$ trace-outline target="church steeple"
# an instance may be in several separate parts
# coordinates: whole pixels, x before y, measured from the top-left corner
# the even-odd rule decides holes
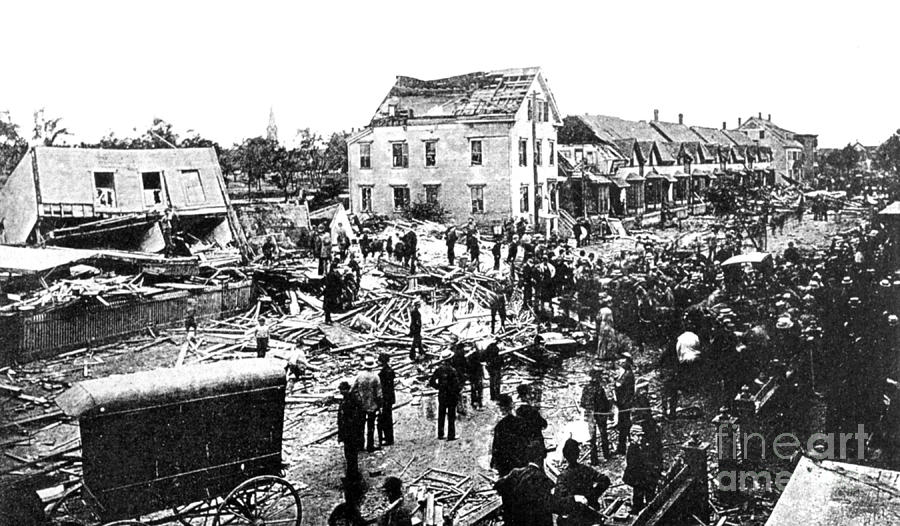
[[[270,105],[270,109],[269,122],[267,128],[267,139],[273,141],[277,142],[278,138],[278,130],[275,121],[274,110]]]

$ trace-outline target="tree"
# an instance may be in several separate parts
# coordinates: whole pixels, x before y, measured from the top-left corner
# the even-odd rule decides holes
[[[277,146],[272,153],[273,155],[272,161],[273,181],[284,193],[286,202],[292,190],[296,191],[295,184],[295,174],[300,170],[302,157],[301,152],[296,149],[288,149],[283,146]]]
[[[253,137],[245,140],[237,149],[236,156],[238,165],[247,178],[248,195],[252,188],[252,183],[256,182],[259,188],[264,177],[273,170],[273,161],[278,145],[274,142],[262,137]]]
[[[27,150],[28,146],[27,142],[19,135],[19,127],[12,122],[8,111],[0,111],[0,181],[13,171]]]
[[[347,139],[349,134],[344,131],[339,133],[333,133],[330,138],[324,154],[324,159],[326,170],[330,172],[339,172],[343,174],[348,173],[348,154]]]
[[[712,207],[714,215],[719,216],[726,224],[730,218],[737,223],[740,235],[749,237],[757,249],[764,249],[760,245],[758,239],[765,231],[765,223],[772,208],[772,199],[770,190],[758,185],[750,183],[741,183],[737,178],[723,177],[718,179],[706,189],[705,198],[708,204]]]
[[[45,109],[42,108],[34,113],[34,120],[35,124],[33,132],[33,139],[40,142],[45,146],[54,146],[58,138],[62,136],[70,135],[68,129],[60,126],[62,118],[46,119],[44,115]]]
[[[879,170],[895,175],[900,175],[900,130],[898,130],[898,134],[894,134],[878,147],[874,156],[874,167]]]

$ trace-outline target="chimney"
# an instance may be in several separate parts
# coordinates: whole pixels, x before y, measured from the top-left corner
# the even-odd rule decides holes
[[[767,119],[770,123],[771,121],[771,113],[769,113],[767,117],[768,117]]]
[[[760,111],[758,114],[758,118],[761,119],[762,119],[762,114]]]
[[[738,126],[739,128],[742,124],[742,119],[740,116],[738,119]]]
[[[726,123],[724,120],[722,123],[722,130],[726,130],[727,126],[726,127]]]
[[[680,113],[678,115],[678,124],[683,125],[683,115],[684,114]]]
[[[654,109],[653,113],[654,115],[653,121],[658,121],[659,119],[659,111],[658,109]]]

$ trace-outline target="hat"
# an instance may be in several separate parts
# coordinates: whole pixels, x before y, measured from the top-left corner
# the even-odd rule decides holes
[[[853,283],[853,281],[849,276],[845,276],[841,281],[841,284],[844,285],[849,285]]]
[[[390,359],[390,355],[384,352],[381,352],[378,357],[378,361],[382,363],[388,363]]]
[[[324,232],[325,230],[325,226],[320,224],[317,228],[318,231],[320,232]]]
[[[783,316],[777,319],[776,328],[781,329],[789,329],[793,327],[793,322],[788,316]]]
[[[898,316],[896,315],[892,314],[888,316],[888,323],[892,325],[897,325],[898,323]]]
[[[388,476],[385,480],[381,488],[386,491],[392,493],[397,493],[401,492],[402,486],[402,481],[398,477],[392,476]]]
[[[630,429],[630,434],[635,435],[643,435],[644,433],[644,429],[639,425],[632,425]]]
[[[848,304],[852,306],[858,306],[862,303],[859,297],[852,297],[848,299]]]
[[[375,357],[370,354],[364,355],[362,367],[365,369],[372,369],[376,367],[376,362]]]
[[[454,353],[451,349],[447,349],[443,351],[442,351],[440,355],[441,360],[445,360],[449,359],[453,357]]]
[[[509,409],[513,408],[513,402],[512,397],[508,394],[504,393],[504,394],[499,395],[496,402],[499,407]]]
[[[882,279],[879,283],[879,286],[884,288],[888,288],[891,287],[891,283],[890,281],[886,279]]]
[[[563,458],[567,460],[572,459],[577,460],[580,452],[580,443],[572,438],[568,438],[564,444],[562,451]]]

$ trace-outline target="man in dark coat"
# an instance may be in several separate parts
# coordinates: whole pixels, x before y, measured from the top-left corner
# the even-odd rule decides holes
[[[590,432],[590,460],[595,466],[598,462],[598,456],[596,438],[599,430],[602,452],[605,460],[609,460],[611,456],[608,434],[608,420],[611,415],[612,405],[606,394],[603,383],[602,370],[597,367],[590,372],[590,379],[583,389],[580,406],[585,410],[585,416]]]
[[[470,384],[471,390],[471,404],[473,409],[483,409],[483,375],[482,356],[480,352],[476,350],[467,356],[467,378]]]
[[[395,372],[390,364],[390,356],[385,353],[381,353],[378,358],[381,364],[381,368],[378,374],[381,385],[382,395],[382,406],[378,421],[378,430],[379,442],[381,446],[388,446],[393,445],[394,441],[393,416],[393,406],[396,402],[395,387]]]
[[[633,488],[631,513],[638,513],[653,498],[661,466],[655,464],[651,448],[641,427],[636,425],[631,427],[631,437],[626,456],[626,466],[623,475],[623,482]]]
[[[503,364],[503,358],[500,354],[498,343],[496,339],[492,339],[484,350],[482,357],[486,367],[489,377],[489,387],[490,399],[496,401],[500,395],[502,370]]]
[[[421,334],[422,326],[422,321],[421,314],[419,310],[420,305],[419,299],[413,302],[410,313],[410,332],[409,334],[412,340],[409,356],[411,361],[415,361],[418,355],[416,354],[417,349],[419,353],[424,353]]]
[[[513,414],[513,401],[509,394],[501,394],[497,400],[497,405],[501,414],[501,418],[497,423],[494,429],[492,446],[491,467],[497,471],[500,477],[506,476],[513,468],[521,467],[526,464],[523,460],[523,423],[521,419]]]
[[[325,323],[332,323],[331,315],[340,305],[343,286],[343,281],[337,266],[339,262],[336,258],[334,262],[323,280],[323,308],[325,316]]]
[[[539,411],[535,406],[531,405],[534,395],[532,386],[528,384],[520,384],[517,388],[517,392],[518,396],[522,402],[516,410],[516,415],[523,420],[524,426],[524,439],[535,448],[529,450],[539,455],[536,459],[529,458],[528,461],[542,462],[546,455],[546,448],[543,434],[543,430],[547,428],[547,421],[541,416]]]
[[[518,252],[519,242],[519,238],[517,235],[513,235],[509,244],[507,258],[507,262],[509,266],[509,274],[511,283],[516,281],[516,275],[515,264]]]
[[[631,429],[631,413],[635,392],[635,377],[633,371],[633,366],[630,354],[621,359],[621,365],[622,369],[617,378],[615,388],[616,404],[618,408],[618,423],[617,427],[618,435],[618,443],[617,454],[625,454],[628,441],[629,430]]]
[[[506,330],[506,324],[505,324],[507,316],[506,308],[508,288],[504,282],[498,285],[497,289],[492,295],[490,299],[491,319],[491,334],[495,333],[496,323],[496,318],[499,315],[502,332]]]
[[[502,239],[500,236],[496,236],[494,244],[492,248],[493,264],[493,270],[499,271],[500,267],[500,263],[502,254]]]
[[[564,516],[557,517],[557,526],[589,526],[603,522],[597,513],[600,507],[599,499],[602,495],[611,485],[610,478],[579,462],[580,450],[580,444],[572,439],[568,439],[563,446],[563,457],[568,464],[560,473],[557,479],[556,496],[563,498],[574,498],[581,495],[587,500],[587,505]]]
[[[370,240],[368,228],[364,230],[362,235],[359,241],[359,246],[364,263],[370,251],[371,239]]]
[[[447,256],[449,265],[454,265],[455,255],[455,248],[457,240],[457,236],[456,229],[455,225],[452,225],[447,228],[445,239],[447,250]]]
[[[521,283],[523,291],[523,306],[531,308],[532,304],[532,300],[534,289],[534,283],[535,273],[531,258],[526,256],[523,265],[521,272]]]
[[[586,502],[586,499],[566,498],[559,497],[553,494],[553,484],[537,463],[531,460],[526,466],[514,469],[495,483],[494,488],[502,498],[503,522],[505,526],[553,526],[553,513],[564,514],[574,511],[576,502]],[[533,444],[527,448],[526,454],[530,459],[539,456],[538,446]]]
[[[456,440],[456,430],[455,426],[456,414],[456,409],[459,399],[461,381],[456,370],[449,362],[453,355],[452,351],[448,350],[442,353],[442,361],[429,380],[428,385],[438,391],[438,439],[444,439],[444,426],[446,420],[447,426],[447,440]]]
[[[480,245],[476,231],[470,231],[467,236],[466,243],[467,249],[476,271],[480,271]]]
[[[340,383],[339,390],[343,397],[338,408],[337,424],[338,430],[337,438],[343,445],[346,464],[346,477],[351,480],[356,480],[360,478],[358,463],[358,451],[364,446],[362,429],[363,413],[357,397],[352,393],[350,384],[345,381]]]

